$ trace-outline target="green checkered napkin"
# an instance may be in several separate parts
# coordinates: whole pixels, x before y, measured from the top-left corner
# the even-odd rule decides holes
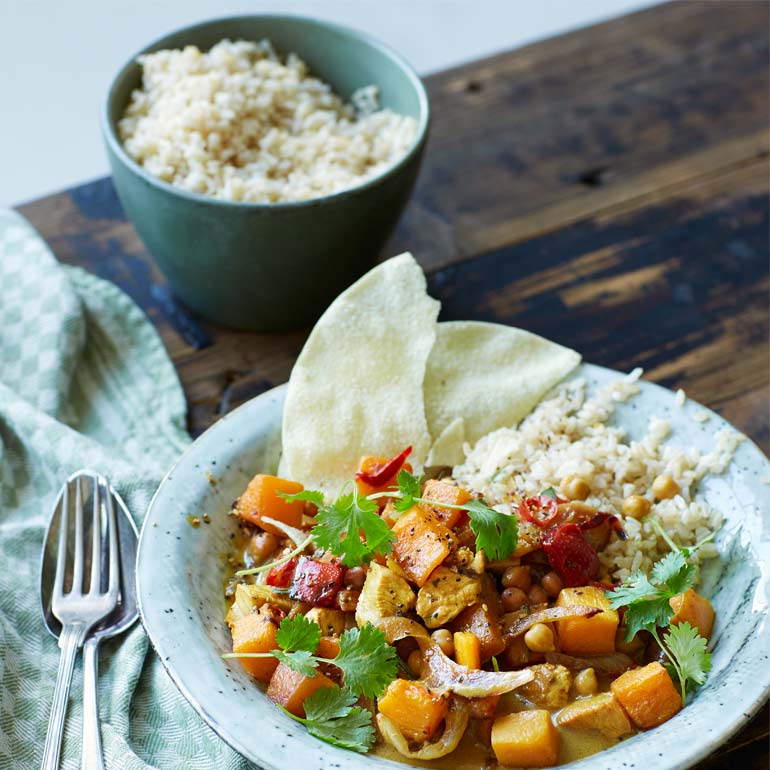
[[[41,239],[18,214],[0,210],[0,767],[4,770],[34,770],[40,763],[60,651],[42,623],[37,589],[39,560],[46,521],[60,483],[72,472],[86,466],[110,478],[139,521],[159,480],[189,440],[184,428],[185,404],[179,381],[157,334],[139,309],[119,289],[79,269],[60,266]],[[244,770],[250,766],[209,731],[178,693],[151,650],[138,624],[127,634],[102,644],[99,688],[102,733],[107,769]],[[73,770],[80,767],[81,675],[78,665],[73,680],[62,754],[62,767]]]

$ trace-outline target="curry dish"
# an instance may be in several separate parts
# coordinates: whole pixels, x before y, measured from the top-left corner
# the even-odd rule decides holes
[[[232,559],[239,569],[226,587],[233,654],[252,677],[267,686],[267,695],[319,738],[343,747],[409,763],[443,768],[544,767],[570,762],[666,722],[684,706],[689,690],[703,682],[710,663],[706,647],[716,617],[710,603],[694,591],[693,548],[673,548],[647,575],[637,573],[616,585],[597,557],[609,543],[625,537],[619,519],[582,502],[591,496],[589,482],[573,474],[536,496],[517,499],[502,513],[448,476],[425,480],[412,475],[408,448],[395,458],[363,457],[354,482],[333,502],[293,481],[258,473],[233,506],[240,525]],[[657,477],[647,497],[633,495],[624,502],[623,516],[644,517],[653,501],[676,493],[673,478]]]

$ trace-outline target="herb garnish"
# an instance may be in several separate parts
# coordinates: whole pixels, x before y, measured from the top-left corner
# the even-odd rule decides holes
[[[649,577],[640,571],[633,572],[619,587],[605,593],[613,610],[625,606],[626,641],[630,641],[641,630],[650,632],[670,662],[669,670],[679,681],[683,705],[686,701],[688,685],[696,686],[703,683],[711,666],[711,656],[707,651],[706,640],[687,621],[671,626],[670,621],[674,614],[669,600],[685,592],[693,585],[695,577],[695,566],[686,561],[704,544],[714,538],[713,533],[692,548],[679,547],[674,543],[656,520],[651,520],[654,528],[674,550],[653,565]],[[657,629],[669,627],[661,640]]]
[[[320,689],[302,703],[306,713],[305,719],[289,714],[295,720],[305,724],[311,734],[330,743],[365,753],[372,745],[374,734],[370,712],[354,705],[360,696],[373,698],[379,696],[397,675],[397,656],[394,648],[388,645],[384,633],[370,624],[347,630],[339,637],[339,654],[334,658],[324,658],[314,654],[321,637],[321,628],[301,614],[290,618],[284,618],[276,632],[276,640],[281,648],[264,653],[226,653],[222,658],[274,657],[293,670],[307,677],[314,677],[317,672],[316,666],[321,663],[334,665],[342,671],[344,678],[344,687],[335,686]]]
[[[496,511],[475,497],[461,506],[420,498],[421,479],[402,468],[397,475],[397,488],[364,496],[359,495],[355,487],[352,492],[341,494],[330,506],[323,503],[323,493],[309,490],[293,495],[281,494],[288,501],[307,500],[319,506],[316,523],[311,533],[317,545],[339,557],[346,567],[367,563],[378,553],[384,555],[391,551],[395,535],[380,516],[376,500],[385,497],[392,499],[395,512],[403,513],[416,504],[435,505],[467,512],[471,529],[476,537],[476,550],[484,550],[487,557],[493,560],[505,559],[515,551],[518,537],[517,521],[515,516]]]

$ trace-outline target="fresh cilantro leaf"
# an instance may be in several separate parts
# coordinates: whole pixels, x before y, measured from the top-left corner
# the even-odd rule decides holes
[[[704,683],[707,673],[711,668],[711,654],[707,652],[707,641],[687,622],[683,622],[669,628],[663,638],[664,643],[674,662],[676,673],[679,679],[684,704],[688,685],[698,686]]]
[[[355,693],[373,698],[379,696],[397,674],[397,663],[395,649],[389,645],[383,632],[368,623],[360,628],[354,628],[344,632],[340,638],[338,655],[329,661],[343,671],[345,688]]]
[[[624,622],[626,626],[626,641],[630,641],[641,629],[653,633],[657,627],[666,627],[674,613],[670,605],[670,599],[686,591],[693,583],[695,572],[694,566],[687,563],[685,556],[679,549],[668,554],[653,566],[649,578],[639,571],[634,572],[618,587],[605,593],[612,608],[626,607]]]
[[[551,486],[541,492],[540,496],[548,497],[554,500],[558,500],[558,496],[554,488]]]
[[[358,495],[355,491],[341,496],[331,505],[320,508],[312,534],[318,546],[342,558],[342,563],[348,567],[367,563],[377,552],[384,553],[390,552],[395,536],[378,514],[378,507],[375,501]],[[363,532],[363,540],[358,533]]]
[[[320,508],[324,506],[324,495],[322,491],[309,490],[305,490],[295,494],[289,494],[281,492],[278,493],[280,497],[284,498],[289,503],[297,501],[308,501]]]
[[[610,605],[613,610],[623,606],[629,606],[638,601],[643,601],[658,595],[658,590],[650,582],[646,575],[640,571],[636,571],[623,581],[621,585],[610,591],[606,592],[606,596],[610,601]]]
[[[306,650],[300,650],[292,652],[286,652],[279,650],[274,650],[270,653],[282,663],[296,672],[308,677],[313,677],[317,673],[316,668],[316,658],[312,653]]]
[[[402,467],[397,476],[398,491],[402,496],[394,501],[394,506],[397,511],[403,513],[415,504],[415,498],[419,498],[420,490],[421,478],[414,475]]]
[[[355,705],[357,699],[355,695],[334,685],[317,689],[303,704],[306,714],[305,719],[286,712],[291,718],[304,724],[312,735],[331,744],[363,753],[367,752],[374,743],[375,735],[370,712]]]
[[[483,549],[488,558],[494,560],[505,559],[515,551],[518,538],[518,529],[516,517],[512,515],[498,512],[488,507],[482,500],[472,499],[462,507],[468,512],[471,529],[476,537],[476,543],[477,549]]]
[[[653,631],[659,626],[667,626],[673,613],[667,596],[658,596],[628,606],[624,616],[624,623],[626,627],[626,641],[631,641],[640,630]]]
[[[692,584],[695,572],[695,566],[687,563],[684,555],[679,551],[672,551],[654,565],[651,572],[651,579],[658,584],[664,584],[669,592],[673,595],[685,592]]]
[[[320,625],[299,614],[291,618],[285,616],[276,632],[276,640],[280,648],[287,652],[302,650],[314,653],[318,646],[321,635]]]
[[[397,475],[397,482],[399,491],[406,497],[408,496],[414,498],[419,497],[420,491],[421,478],[414,475],[405,469],[402,468]]]

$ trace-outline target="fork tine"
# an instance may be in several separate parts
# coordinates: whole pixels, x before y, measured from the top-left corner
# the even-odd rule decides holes
[[[117,525],[111,488],[106,480],[104,480],[106,504],[107,511],[109,540],[109,577],[108,594],[117,598],[120,585],[120,571],[118,541]]]
[[[74,595],[82,594],[83,576],[83,564],[84,560],[83,547],[83,500],[81,479],[79,476],[76,480],[75,525],[74,559],[72,585],[71,591]]]
[[[67,483],[63,488],[60,503],[61,508],[59,520],[59,527],[56,568],[53,586],[53,594],[54,596],[63,594],[66,569],[67,543],[69,520],[68,514],[69,504],[69,484]]]
[[[92,533],[91,566],[89,588],[89,594],[94,595],[101,592],[101,520],[102,502],[100,493],[101,481],[99,477],[94,477],[93,482],[92,507]]]

